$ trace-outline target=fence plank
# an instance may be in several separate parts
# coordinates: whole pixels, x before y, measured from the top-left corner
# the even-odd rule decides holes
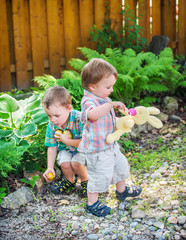
[[[12,86],[11,82],[10,65],[9,45],[8,26],[7,22],[6,5],[6,0],[1,0],[0,3],[0,31],[1,35],[0,40],[0,87],[1,91],[6,91],[10,90]]]
[[[79,52],[77,51],[77,47],[81,46],[80,45],[80,32],[79,27],[80,29],[79,23],[78,12],[79,14],[78,1],[79,0],[65,0],[63,1],[64,7],[64,22],[65,42],[65,48],[66,66],[68,70],[70,67],[69,63],[68,62],[70,59],[74,57],[74,58],[77,57]]]
[[[58,1],[58,13],[59,21],[58,19],[59,23],[59,40],[60,38],[59,44],[60,58],[64,57],[62,58],[64,58],[65,54],[65,46],[64,31],[64,14],[63,5],[63,1],[59,0]]]
[[[178,17],[179,15],[178,26],[178,53],[179,55],[184,54],[182,55],[186,56],[186,26],[185,28],[186,24],[186,1],[184,0],[179,0],[179,10]]]
[[[24,0],[13,0],[12,3],[13,23],[14,38],[15,56],[16,73],[17,83],[17,89],[24,89],[29,87],[28,75],[27,70],[27,60],[26,49],[25,30],[25,24],[24,5]]]
[[[125,38],[127,38],[130,31],[130,27],[134,25],[134,23],[136,23],[135,19],[136,17],[136,12],[137,0],[125,0],[125,27],[126,31],[125,32]]]
[[[141,31],[141,37],[143,37],[149,40],[150,40],[150,7],[149,0],[140,0],[138,1],[139,7],[138,5],[139,11],[139,27],[140,25],[143,29]]]
[[[163,20],[162,24],[163,34],[169,37],[170,40],[168,46],[171,47],[175,48],[176,46],[175,42],[176,40],[176,0],[171,0],[167,1],[163,1],[163,6],[162,4],[163,9],[162,13],[163,17],[162,22]]]
[[[121,31],[122,27],[122,13],[121,15],[122,9],[122,0],[110,0],[110,15],[111,25],[112,31],[113,29],[116,33],[120,33],[118,32]]]
[[[61,77],[60,76],[60,61],[59,42],[59,38],[58,31],[59,33],[58,16],[58,0],[47,0],[47,14],[48,38],[49,58],[50,74],[57,78]]]
[[[35,76],[42,75],[44,72],[44,59],[43,40],[43,21],[42,14],[41,14],[43,10],[42,7],[42,1],[38,0],[33,0],[29,2],[30,4],[30,13],[31,33],[32,50],[33,70],[33,75]]]
[[[105,14],[106,11],[105,4],[108,2],[104,0],[94,0],[94,8],[95,20],[95,24],[97,28],[102,28],[102,26],[105,22],[106,17]]]
[[[93,46],[92,42],[91,41],[90,32],[90,28],[92,28],[94,23],[94,19],[93,4],[93,0],[81,0],[79,1],[80,7],[80,25],[81,41],[81,45],[84,47],[92,48]]]
[[[152,36],[157,35],[161,35],[161,0],[152,0]]]

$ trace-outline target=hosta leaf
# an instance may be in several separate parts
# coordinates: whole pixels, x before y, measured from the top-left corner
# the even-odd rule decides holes
[[[13,113],[12,114],[13,121],[17,128],[20,127],[18,126],[25,122],[26,116],[26,115],[22,107],[19,109],[19,110]]]
[[[9,124],[6,122],[0,121],[0,126],[3,128],[9,128]]]
[[[48,122],[48,117],[44,110],[41,110],[41,111],[33,115],[32,116],[32,120],[36,125],[40,125],[44,124]]]
[[[3,119],[8,119],[9,118],[9,114],[7,113],[0,112],[0,118]]]
[[[4,149],[12,146],[12,147],[16,145],[16,144],[15,140],[11,139],[10,141],[6,141],[5,139],[0,139],[0,149]]]
[[[0,129],[0,139],[3,138],[11,136],[13,132],[13,130],[8,130]]]
[[[29,112],[41,106],[41,99],[37,99],[39,100],[36,100],[27,105],[26,110],[26,112]]]
[[[15,133],[18,137],[22,138],[30,136],[36,134],[37,126],[33,123],[29,123],[22,125],[20,130],[19,128]]]
[[[22,140],[19,144],[18,146],[17,144],[17,149],[20,154],[23,155],[24,152],[29,148],[30,144],[27,140]]]
[[[12,97],[7,94],[4,94],[0,96],[0,111],[6,113],[11,113],[17,111],[19,109],[19,105],[16,99]]]

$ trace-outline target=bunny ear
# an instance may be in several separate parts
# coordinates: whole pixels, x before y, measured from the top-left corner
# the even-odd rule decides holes
[[[157,115],[161,112],[160,111],[158,108],[154,107],[147,107],[147,108],[149,112],[149,114],[156,115]]]
[[[150,116],[148,120],[148,123],[152,125],[153,127],[158,128],[162,128],[163,124],[162,124],[161,120],[153,116]]]

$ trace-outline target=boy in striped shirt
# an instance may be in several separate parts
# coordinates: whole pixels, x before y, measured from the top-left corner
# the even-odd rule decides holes
[[[107,135],[113,132],[115,128],[115,114],[113,108],[118,108],[125,109],[125,105],[121,102],[114,101],[112,102],[109,96],[113,90],[113,87],[117,79],[117,70],[110,64],[102,59],[93,58],[89,63],[87,63],[84,67],[81,74],[82,85],[84,89],[84,96],[81,103],[81,120],[84,125],[82,139],[78,147],[78,151],[81,153],[81,157],[87,166],[88,174],[88,183],[87,187],[88,201],[86,204],[86,211],[97,216],[105,216],[110,213],[111,208],[103,204],[98,199],[99,193],[106,192],[110,184],[116,184],[116,198],[121,201],[125,201],[125,198],[138,196],[141,192],[141,187],[130,187],[125,185],[125,181],[129,176],[129,170],[130,168],[127,160],[124,155],[120,151],[117,142],[109,145],[106,141]]]
[[[49,173],[52,173],[55,178],[54,164],[57,156],[57,160],[59,166],[60,166],[64,176],[63,176],[62,180],[52,185],[51,189],[53,193],[58,194],[68,193],[70,190],[74,190],[77,179],[75,173],[80,177],[83,195],[85,198],[87,195],[87,171],[86,167],[82,165],[80,155],[77,150],[77,148],[81,140],[83,130],[83,126],[80,121],[80,112],[72,109],[71,98],[70,93],[63,87],[59,86],[55,86],[48,89],[45,94],[43,100],[43,106],[45,111],[49,118],[49,122],[47,128],[45,141],[45,145],[48,147],[47,154],[47,169],[43,175],[46,181],[49,181]],[[61,134],[59,131],[57,134],[56,130],[61,130]],[[57,155],[58,150],[59,151],[58,156]]]

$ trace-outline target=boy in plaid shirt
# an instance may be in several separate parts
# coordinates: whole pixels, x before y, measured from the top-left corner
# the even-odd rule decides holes
[[[130,187],[125,185],[125,181],[129,176],[129,167],[128,162],[124,155],[120,151],[117,142],[109,145],[106,141],[107,135],[113,132],[115,128],[115,114],[113,108],[118,108],[125,109],[125,105],[121,102],[112,102],[109,96],[113,90],[113,87],[117,79],[117,71],[113,66],[104,60],[95,58],[85,65],[81,74],[82,85],[84,89],[84,96],[81,103],[81,120],[84,125],[82,139],[78,147],[78,150],[81,154],[82,160],[86,163],[88,172],[88,183],[87,187],[88,201],[86,204],[86,211],[95,215],[103,217],[110,213],[111,208],[103,204],[98,199],[99,193],[106,192],[110,184],[116,184],[116,198],[121,201],[123,201],[128,197],[134,197],[139,195],[142,191],[141,187]]]
[[[43,103],[44,109],[49,118],[49,122],[47,128],[45,141],[45,145],[48,147],[47,154],[47,169],[43,175],[47,182],[49,179],[49,173],[52,173],[55,178],[54,164],[57,156],[57,161],[60,166],[64,176],[62,180],[52,185],[51,189],[53,193],[57,194],[61,193],[61,194],[69,192],[70,190],[74,190],[77,179],[75,173],[80,177],[84,197],[88,196],[87,195],[87,171],[86,167],[82,165],[80,155],[77,151],[77,148],[81,140],[83,128],[83,126],[80,121],[80,112],[72,109],[71,98],[69,92],[63,87],[55,86],[48,89],[45,94],[43,99]],[[55,132],[60,129],[63,132]],[[59,151],[58,156],[57,155],[57,151]]]

